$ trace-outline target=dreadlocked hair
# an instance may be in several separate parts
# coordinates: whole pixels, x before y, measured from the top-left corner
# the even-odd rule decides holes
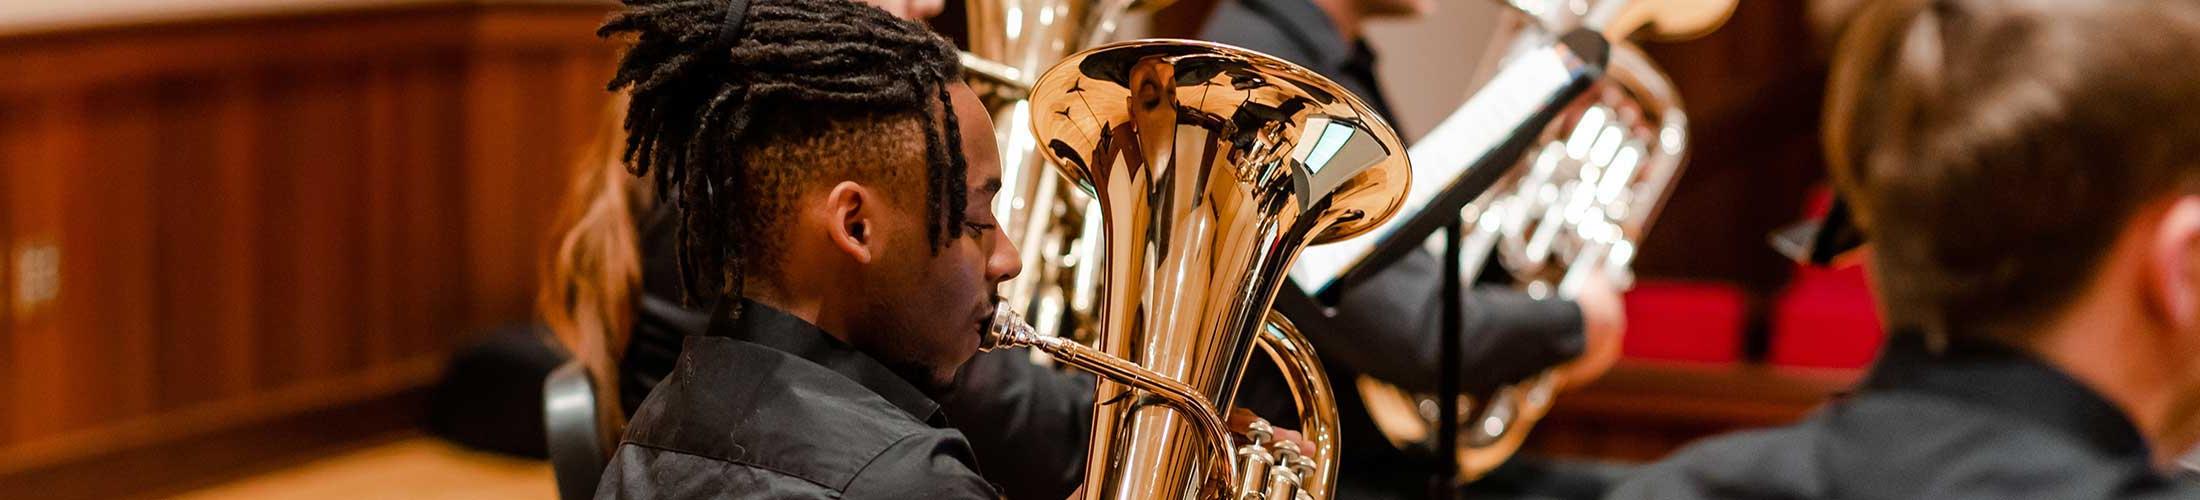
[[[715,298],[740,298],[749,267],[777,251],[770,233],[792,199],[812,181],[850,178],[907,185],[903,166],[921,159],[926,167],[923,200],[932,220],[926,234],[935,253],[966,223],[966,167],[947,89],[961,71],[955,47],[923,26],[854,0],[750,0],[737,36],[721,39],[727,0],[623,0],[627,8],[598,29],[598,36],[633,39],[607,88],[627,91],[632,98],[622,127],[628,133],[622,158],[635,176],[657,171],[657,196],[680,212],[678,258],[684,302],[693,307]]]

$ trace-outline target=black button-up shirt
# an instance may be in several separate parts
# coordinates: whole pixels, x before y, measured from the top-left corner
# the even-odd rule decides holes
[[[1329,307],[1319,305],[1295,284],[1286,284],[1273,305],[1295,323],[1324,358],[1339,408],[1344,456],[1339,486],[1342,497],[1419,496],[1437,463],[1429,457],[1403,453],[1391,446],[1365,411],[1354,380],[1363,374],[1417,391],[1434,391],[1439,372],[1442,264],[1435,254],[1418,250],[1338,296]],[[1469,392],[1485,392],[1522,379],[1578,356],[1586,346],[1578,305],[1566,300],[1536,300],[1504,286],[1470,289],[1460,305],[1463,323],[1461,388]],[[1329,78],[1361,98],[1388,120],[1394,116],[1374,72],[1376,56],[1364,40],[1346,40],[1325,13],[1309,0],[1227,0],[1217,7],[1200,38],[1254,50],[1298,64]],[[1237,404],[1287,426],[1295,426],[1288,387],[1265,357],[1255,356],[1241,386]]]
[[[1274,304],[1303,330],[1322,355],[1352,369],[1352,373],[1332,374],[1332,380],[1348,386],[1352,375],[1363,373],[1415,390],[1433,391],[1436,386],[1441,276],[1439,257],[1426,251],[1416,251],[1341,294],[1329,308],[1319,307],[1295,285],[1285,286]],[[1467,392],[1484,392],[1522,379],[1579,355],[1585,346],[1578,305],[1566,300],[1535,300],[1507,287],[1471,290],[1461,304],[1467,334],[1462,343],[1462,359],[1474,369],[1461,371],[1461,385]],[[1393,116],[1374,72],[1376,56],[1364,40],[1346,40],[1325,13],[1309,0],[1231,0],[1220,4],[1201,35],[1203,39],[1247,48],[1307,67],[1355,93],[1388,120]]]
[[[992,499],[998,495],[979,475],[969,447],[960,433],[946,428],[937,403],[883,365],[799,318],[754,302],[745,302],[740,320],[728,328],[713,328],[712,335],[687,337],[674,367],[642,403],[598,487],[596,498],[720,498],[727,499],[798,498],[859,498]]]
[[[1227,0],[1219,4],[1200,35],[1201,39],[1250,49],[1303,66],[1333,80],[1366,102],[1387,120],[1392,118],[1392,110],[1374,74],[1375,55],[1364,40],[1346,40],[1328,16],[1309,0]]]
[[[1975,342],[1951,345],[1946,354],[1928,354],[1920,335],[1896,335],[1859,392],[1792,426],[1721,437],[1698,444],[1644,470],[1612,492],[1607,498],[1671,500],[1708,499],[1916,499],[1929,498],[2074,500],[2200,498],[2200,485],[2166,479],[2151,467],[2148,445],[2120,410],[2069,376],[2020,351]]]

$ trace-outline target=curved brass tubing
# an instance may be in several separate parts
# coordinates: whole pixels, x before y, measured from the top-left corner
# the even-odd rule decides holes
[[[1219,411],[1194,389],[1183,383],[1093,348],[1065,338],[1040,335],[1011,308],[996,309],[996,318],[980,345],[981,350],[1028,347],[1047,353],[1057,362],[1090,372],[1100,377],[1150,393],[1163,403],[1186,417],[1197,427],[1210,458],[1209,481],[1217,485],[1228,485],[1237,476],[1235,454],[1228,429]],[[1334,405],[1332,401],[1329,421],[1334,421]],[[1210,491],[1228,490],[1226,486],[1206,489]],[[1325,465],[1325,471],[1334,467]]]
[[[1320,360],[1305,338],[1288,319],[1272,310],[1255,344],[1269,355],[1288,383],[1298,409],[1299,431],[1315,447],[1306,454],[1315,458],[1315,473],[1301,479],[1302,487],[1313,498],[1321,499],[1330,498],[1341,457],[1339,418],[1333,391]]]

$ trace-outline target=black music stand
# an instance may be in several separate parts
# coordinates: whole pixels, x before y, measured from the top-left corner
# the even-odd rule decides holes
[[[1447,187],[1424,203],[1403,209],[1396,227],[1376,235],[1379,239],[1366,255],[1320,290],[1321,301],[1333,304],[1344,289],[1363,280],[1412,252],[1440,229],[1445,235],[1442,270],[1445,280],[1440,289],[1441,311],[1438,395],[1439,419],[1437,431],[1440,466],[1430,481],[1430,498],[1450,499],[1457,496],[1458,397],[1461,391],[1457,380],[1464,364],[1458,351],[1462,345],[1464,281],[1461,268],[1463,225],[1458,214],[1464,207],[1485,192],[1515,166],[1552,121],[1603,76],[1610,45],[1599,32],[1579,28],[1558,38],[1558,45],[1569,76],[1548,92],[1542,102],[1524,117],[1492,117],[1517,120],[1496,145],[1470,163]]]

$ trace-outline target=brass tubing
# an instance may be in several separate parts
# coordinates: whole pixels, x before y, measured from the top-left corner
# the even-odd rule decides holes
[[[1106,379],[1150,393],[1185,417],[1197,427],[1208,452],[1211,470],[1209,484],[1227,488],[1235,484],[1238,476],[1235,460],[1236,454],[1229,437],[1229,432],[1218,411],[1190,386],[1104,352],[1064,338],[1038,336],[1012,309],[997,309],[995,322],[981,346],[985,350],[1020,347],[1030,347],[1049,354],[1058,362],[1093,373]]]
[[[1022,98],[1022,94],[1028,94],[1031,84],[1019,69],[1009,65],[986,59],[966,51],[960,53],[959,61],[965,70],[973,75],[981,77],[993,83],[1002,85],[1014,90],[1018,95],[1005,97]]]
[[[1277,365],[1288,383],[1299,411],[1300,433],[1315,447],[1307,453],[1316,465],[1311,473],[1299,478],[1302,487],[1314,498],[1332,498],[1331,490],[1340,462],[1340,440],[1339,419],[1333,392],[1319,358],[1313,351],[1305,338],[1288,319],[1279,313],[1271,311],[1256,343]]]

